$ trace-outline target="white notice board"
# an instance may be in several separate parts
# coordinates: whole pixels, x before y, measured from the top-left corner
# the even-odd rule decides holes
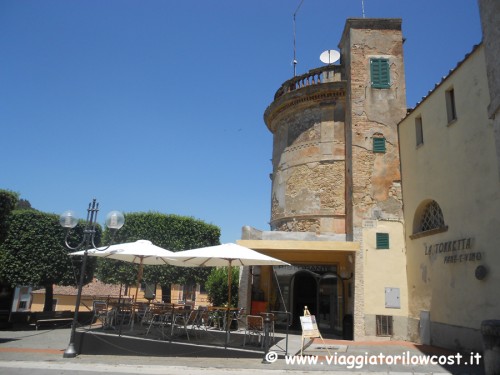
[[[302,330],[302,336],[305,337],[321,337],[317,324],[316,320],[314,315],[306,315],[300,317],[301,324]]]

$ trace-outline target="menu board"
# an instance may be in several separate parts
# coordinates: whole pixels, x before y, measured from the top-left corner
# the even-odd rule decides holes
[[[320,335],[316,320],[314,315],[306,315],[300,317],[301,324],[302,330],[303,331],[302,336],[307,337],[318,337],[322,336]]]

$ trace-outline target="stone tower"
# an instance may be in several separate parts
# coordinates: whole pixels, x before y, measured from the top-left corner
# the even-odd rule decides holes
[[[304,75],[285,82],[275,95],[275,99],[265,112],[265,122],[274,136],[273,143],[273,157],[271,227],[272,231],[323,233],[345,235],[345,216],[346,210],[345,187],[345,143],[344,124],[346,83],[341,80],[340,65],[313,70]]]
[[[264,120],[273,137],[271,216],[271,231],[291,233],[286,239],[291,239],[293,233],[307,233],[333,241],[331,255],[322,258],[316,264],[337,264],[337,269],[354,267],[354,279],[339,278],[354,283],[354,293],[345,297],[345,312],[354,314],[354,337],[375,336],[379,317],[390,317],[395,327],[393,336],[404,338],[407,330],[407,296],[397,123],[406,115],[406,102],[401,19],[347,19],[339,46],[341,53],[340,64],[314,69],[301,76],[295,77],[284,83],[275,94],[274,100],[264,113]],[[358,243],[357,251],[347,257],[343,243]],[[305,250],[298,263],[314,263]],[[270,242],[267,246],[269,253],[276,244]]]
[[[403,53],[403,40],[400,19],[348,19],[339,46],[341,51],[343,72],[347,85],[345,122],[346,164],[346,228],[348,239],[360,243],[360,250],[356,255],[356,270],[354,306],[355,336],[373,335],[379,316],[390,316],[395,326],[396,336],[405,337],[407,322],[407,304],[406,269],[400,173],[400,167],[397,125],[404,117],[407,111]],[[387,311],[387,306],[393,303],[387,293],[389,289],[397,293],[396,306]],[[390,252],[379,251],[385,249]]]

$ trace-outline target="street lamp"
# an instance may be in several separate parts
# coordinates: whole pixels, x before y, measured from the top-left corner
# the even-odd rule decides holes
[[[76,329],[83,285],[86,263],[89,249],[93,248],[100,251],[106,250],[109,246],[102,248],[97,248],[94,242],[96,232],[97,218],[97,214],[99,210],[99,205],[94,198],[87,210],[87,218],[83,234],[83,239],[77,246],[73,247],[69,245],[68,240],[71,231],[78,223],[78,219],[73,211],[67,211],[60,215],[60,223],[62,227],[66,228],[65,244],[68,249],[76,251],[85,248],[83,257],[76,301],[75,306],[75,311],[71,328],[70,341],[68,346],[63,355],[64,358],[74,358],[77,354],[74,344],[74,340]],[[105,223],[107,227],[111,230],[112,240],[116,232],[124,225],[124,217],[122,213],[118,211],[112,211],[107,215]]]

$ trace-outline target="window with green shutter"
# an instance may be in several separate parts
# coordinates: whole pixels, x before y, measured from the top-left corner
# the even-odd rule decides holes
[[[380,58],[371,58],[370,61],[371,83],[372,87],[381,89],[390,88],[390,68],[388,59]]]
[[[374,137],[373,140],[373,152],[376,153],[385,153],[386,151],[386,141],[384,137]]]
[[[389,234],[387,233],[376,233],[376,248],[379,249],[389,249]]]

